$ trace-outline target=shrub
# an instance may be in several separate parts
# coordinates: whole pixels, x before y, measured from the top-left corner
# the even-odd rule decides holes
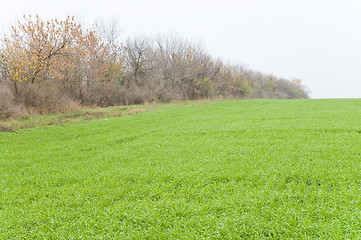
[[[18,85],[18,94],[17,99],[24,104],[24,105],[30,113],[44,114],[48,113],[69,111],[78,109],[79,105],[66,94],[63,89],[57,86],[50,85],[32,84],[25,84],[27,83]]]
[[[16,105],[15,98],[15,97],[11,89],[7,84],[1,82],[0,87],[0,119],[2,120],[6,120],[13,117],[22,115],[23,113],[23,108],[17,104]]]

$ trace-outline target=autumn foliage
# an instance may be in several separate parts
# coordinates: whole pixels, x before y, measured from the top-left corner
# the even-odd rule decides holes
[[[0,107],[2,113],[1,118],[7,118],[19,111],[42,113],[60,111],[65,111],[84,105],[94,105],[103,106],[163,101],[219,97],[234,98],[255,97],[278,98],[299,98],[308,97],[299,79],[292,82],[249,70],[239,66],[226,65],[220,60],[214,60],[202,47],[174,36],[159,36],[155,38],[144,38],[130,39],[122,44],[116,40],[116,29],[113,24],[109,29],[96,23],[90,29],[85,29],[72,17],[68,17],[64,20],[51,19],[46,21],[38,16],[25,16],[16,25],[11,28],[10,34],[3,39],[0,51],[0,93],[3,92]]]

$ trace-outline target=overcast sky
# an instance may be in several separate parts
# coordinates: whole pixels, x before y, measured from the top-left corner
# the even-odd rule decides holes
[[[201,41],[210,54],[231,63],[241,63],[251,69],[273,74],[279,77],[302,79],[304,84],[310,89],[312,98],[361,98],[361,0],[355,0],[224,0],[220,1],[204,0],[147,0],[103,0],[99,1],[85,0],[64,0],[60,1],[40,0],[2,0],[0,10],[0,26],[5,30],[24,14],[32,14],[36,13],[46,18],[56,17],[61,18],[71,14],[79,18],[84,22],[91,22],[95,19],[117,18],[123,30],[123,36],[142,35],[152,35],[166,33],[175,33],[182,37]]]

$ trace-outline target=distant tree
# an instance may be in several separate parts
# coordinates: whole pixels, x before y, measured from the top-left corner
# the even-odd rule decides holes
[[[216,97],[233,98],[308,98],[308,93],[299,78],[291,81],[248,69],[241,65],[235,65],[225,64],[221,59],[213,59],[201,45],[181,38],[175,35],[160,35],[154,38],[146,37],[132,38],[123,43],[119,42],[120,27],[116,20],[107,21],[101,20],[96,22],[89,28],[85,28],[72,17],[68,17],[64,20],[53,19],[45,20],[37,16],[24,16],[10,31],[10,35],[4,37],[0,44],[0,85],[3,93],[7,92],[6,105],[6,109],[30,109],[39,113],[43,113],[55,111],[65,111],[67,106],[79,104],[103,106],[163,101],[208,98]],[[6,116],[14,111],[7,111]]]

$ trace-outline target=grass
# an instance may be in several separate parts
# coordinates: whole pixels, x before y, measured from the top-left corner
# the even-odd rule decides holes
[[[135,115],[99,119],[90,121],[76,120],[74,124],[55,125],[39,128],[20,129],[18,134],[0,132],[0,238],[5,239],[230,239],[353,239],[361,237],[361,143],[361,99],[332,100],[255,100],[214,102],[207,104],[186,104],[182,107],[168,108],[154,105],[154,110]]]

